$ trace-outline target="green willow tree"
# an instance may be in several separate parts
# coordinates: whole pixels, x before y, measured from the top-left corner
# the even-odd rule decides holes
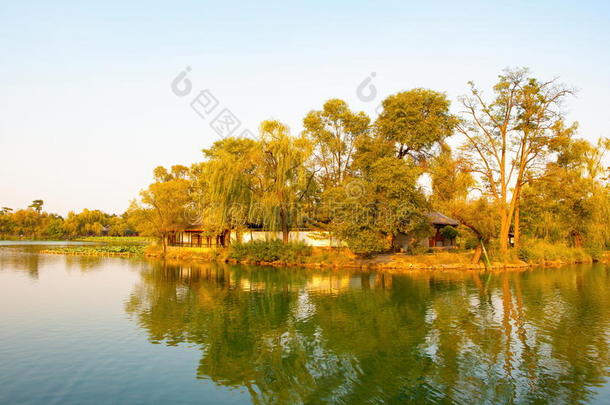
[[[229,242],[228,234],[233,230],[239,235],[247,224],[256,225],[269,230],[281,232],[283,242],[288,243],[290,230],[303,224],[304,218],[304,208],[316,186],[313,172],[307,168],[312,151],[312,143],[304,135],[297,137],[291,136],[287,126],[278,121],[263,121],[260,127],[260,135],[258,140],[230,138],[216,142],[210,149],[204,150],[205,161],[193,167],[194,175],[192,193],[197,202],[196,206],[201,218],[200,222],[215,233],[221,235],[223,241]]]
[[[262,122],[260,126],[260,138],[256,160],[257,164],[252,184],[256,203],[252,209],[251,216],[254,221],[271,230],[278,230],[282,232],[282,239],[284,243],[288,242],[290,229],[300,226],[303,221],[303,208],[308,198],[315,188],[314,173],[306,167],[312,152],[312,143],[304,136],[294,137],[290,135],[288,127],[281,122],[272,120]]]
[[[254,203],[253,186],[254,174],[257,166],[258,148],[258,142],[250,139],[227,138],[214,143],[212,147],[203,151],[206,160],[193,167],[193,182],[191,195],[195,203],[197,217],[196,221],[205,228],[209,229],[210,237],[218,235],[222,246],[230,243],[229,235],[232,230],[236,231],[238,235],[250,220],[249,216]]]
[[[99,210],[94,210],[84,209],[81,213],[69,212],[64,222],[63,227],[65,231],[69,236],[73,237],[86,235],[89,236],[97,236],[101,235],[103,231],[110,223],[110,216]]]

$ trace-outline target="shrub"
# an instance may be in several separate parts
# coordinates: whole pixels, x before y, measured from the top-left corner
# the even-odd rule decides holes
[[[347,240],[347,244],[351,251],[359,255],[367,257],[377,253],[387,251],[389,247],[386,240],[382,238],[380,234],[376,232],[368,230],[363,230]]]
[[[603,255],[603,250],[601,246],[597,245],[598,246],[588,246],[586,247],[586,251],[593,261],[597,261],[596,262],[601,260]]]
[[[464,249],[475,249],[479,244],[480,243],[479,238],[475,237],[466,237],[468,238],[464,238]]]
[[[229,253],[229,258],[239,261],[264,262],[271,262],[278,261],[294,263],[299,263],[303,262],[305,257],[310,256],[312,252],[311,247],[302,242],[293,242],[286,244],[279,240],[272,240],[268,241],[253,241],[246,243],[236,243],[230,246]]]
[[[590,261],[593,256],[592,252],[587,251],[581,248],[570,247],[561,243],[555,244],[542,240],[524,240],[518,252],[519,258],[524,261],[532,263],[542,263],[550,261],[571,262],[585,262]],[[598,256],[601,257],[601,250]]]
[[[430,252],[430,248],[426,246],[423,246],[419,244],[414,244],[410,246],[409,247],[409,253],[412,255],[422,255]]]
[[[459,234],[458,230],[455,227],[451,226],[446,226],[442,228],[441,228],[439,232],[446,239],[452,239],[456,238]]]
[[[526,262],[530,262],[533,258],[534,254],[529,246],[525,245],[520,247],[518,251],[518,255],[519,259]]]

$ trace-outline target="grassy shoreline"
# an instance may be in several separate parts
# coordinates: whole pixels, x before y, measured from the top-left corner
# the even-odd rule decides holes
[[[483,262],[471,263],[473,251],[446,251],[415,255],[396,253],[381,254],[368,258],[359,257],[345,248],[318,248],[297,244],[284,245],[277,241],[254,244],[235,244],[228,248],[168,247],[164,256],[161,246],[153,244],[145,245],[143,237],[136,243],[121,244],[117,238],[96,238],[96,241],[106,243],[98,246],[73,246],[48,248],[40,252],[46,254],[62,254],[66,255],[144,257],[192,262],[221,262],[225,263],[287,267],[381,270],[391,272],[414,270],[478,270],[525,269],[535,267],[557,267],[571,264],[599,262],[610,262],[610,252],[599,252],[594,256],[583,249],[572,248],[562,245],[554,245],[537,242],[529,245],[519,251],[513,251],[510,257],[505,261],[492,257],[490,265],[486,267]]]
[[[486,266],[482,262],[475,264],[471,263],[472,252],[441,252],[419,255],[409,255],[400,253],[379,255],[369,258],[362,258],[357,256],[345,249],[313,248],[310,256],[302,257],[294,261],[281,260],[269,261],[244,258],[239,260],[231,257],[229,250],[225,249],[180,247],[168,247],[165,255],[166,259],[197,262],[223,262],[239,264],[251,264],[284,267],[322,268],[379,270],[391,272],[414,270],[485,270]],[[590,256],[574,256],[570,259],[551,259],[526,262],[517,258],[504,262],[493,260],[488,268],[493,270],[510,269],[525,269],[535,267],[557,267],[570,264],[589,263],[594,262]],[[163,258],[163,253],[160,247],[152,245],[145,250],[145,256],[153,258]],[[609,263],[610,255],[608,251],[600,261]]]

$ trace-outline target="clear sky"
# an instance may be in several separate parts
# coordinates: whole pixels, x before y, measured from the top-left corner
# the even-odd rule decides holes
[[[580,121],[582,137],[610,136],[609,92],[610,88],[610,1],[540,1],[480,2],[456,1],[416,2],[310,1],[306,2],[104,1],[0,1],[0,206],[20,208],[39,198],[45,200],[45,210],[62,214],[88,207],[120,214],[151,180],[152,169],[158,165],[188,164],[201,160],[201,150],[219,137],[209,126],[212,117],[201,118],[190,108],[190,101],[203,89],[209,89],[219,102],[219,108],[229,108],[242,123],[242,128],[256,129],[260,120],[274,118],[284,121],[298,134],[303,116],[311,109],[318,109],[327,98],[344,98],[352,108],[374,114],[375,108],[386,95],[419,86],[446,92],[452,100],[465,92],[470,79],[487,88],[503,68],[528,66],[538,78],[557,77],[580,91],[568,106],[570,119]],[[171,81],[189,65],[192,89],[190,96],[179,97],[171,91]],[[377,97],[367,103],[357,97],[356,88],[373,71]]]

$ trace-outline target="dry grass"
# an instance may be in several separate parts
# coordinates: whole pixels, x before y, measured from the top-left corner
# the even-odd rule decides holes
[[[177,247],[169,246],[166,251],[165,258],[170,259],[190,261],[207,261],[205,262],[224,260],[224,251],[216,248],[200,247]],[[163,257],[163,252],[162,247],[157,245],[149,245],[145,251],[145,255],[151,257]]]
[[[486,269],[483,262],[472,264],[471,260],[473,255],[473,251],[443,251],[432,253],[416,255],[400,254],[384,254],[369,258],[361,258],[346,248],[331,248],[313,247],[310,256],[301,257],[298,262],[273,262],[265,264],[288,266],[297,266],[317,268],[362,268],[395,271],[422,270],[426,269],[437,270],[462,270],[473,269],[477,270]],[[561,264],[585,262],[591,259],[582,250],[576,251],[559,247],[538,246],[542,252],[527,262],[519,259],[516,250],[505,263],[492,255],[491,269],[523,268],[534,265],[541,265],[552,266]],[[229,258],[228,249],[179,247],[168,247],[166,258],[175,260],[209,262],[216,261],[227,261],[238,262]],[[162,256],[162,249],[157,246],[149,246],[146,251],[146,255],[156,257]],[[610,261],[610,252],[604,255],[605,261]]]
[[[591,263],[593,260],[592,256],[583,248],[577,248],[568,246],[564,244],[556,244],[541,240],[524,240],[522,246],[518,253],[521,259],[533,264],[546,265],[552,265],[572,263]]]

